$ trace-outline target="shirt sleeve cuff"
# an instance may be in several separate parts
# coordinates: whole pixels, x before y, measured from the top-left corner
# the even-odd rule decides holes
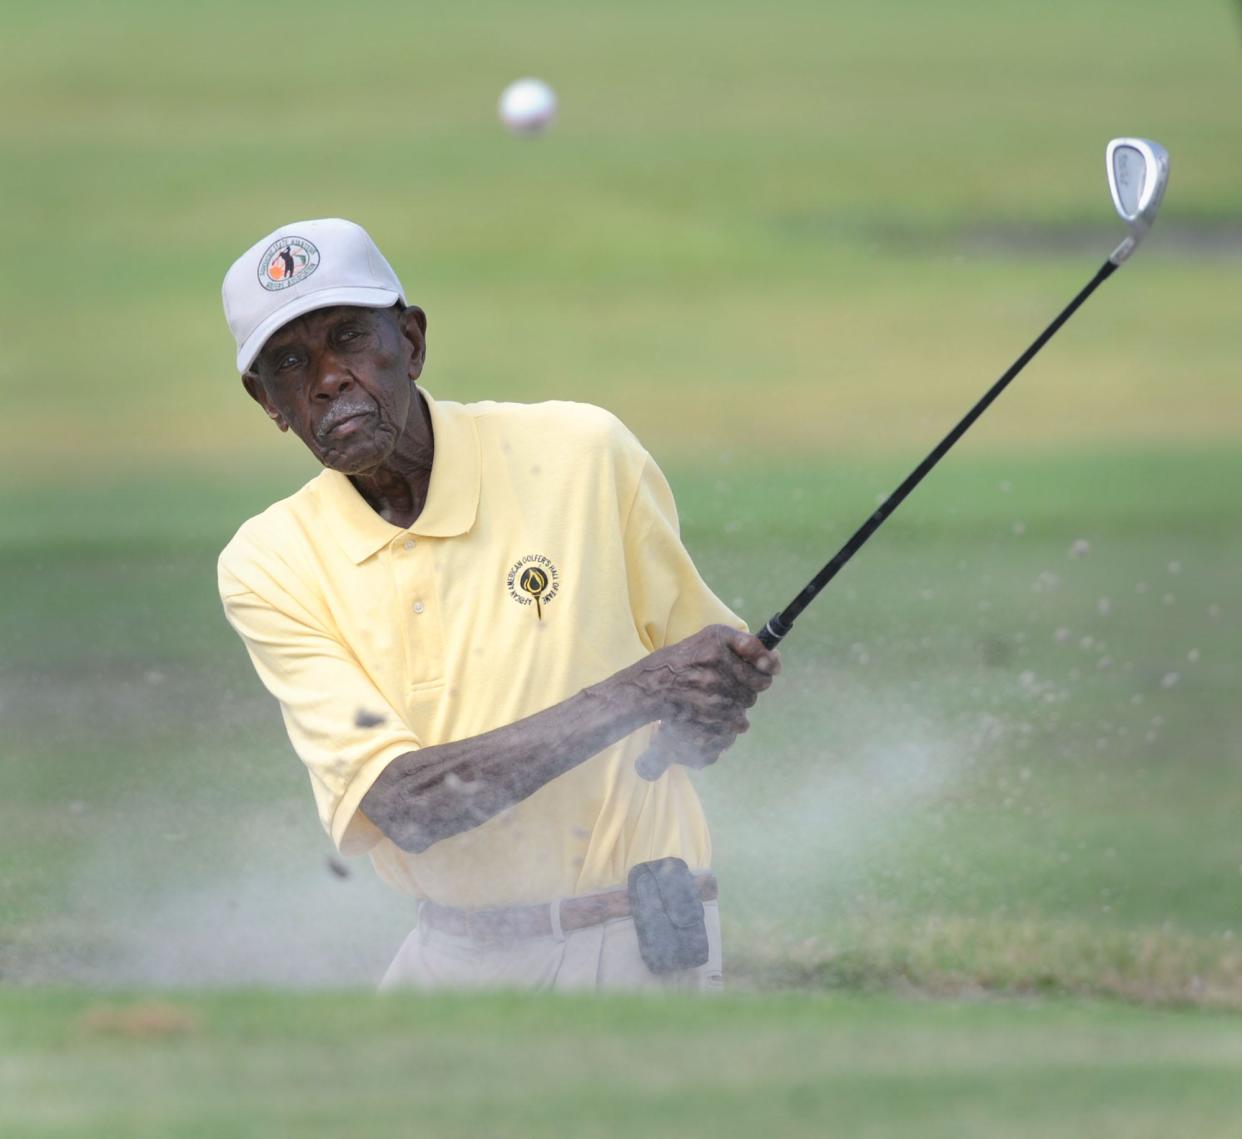
[[[343,855],[354,856],[366,853],[384,839],[384,835],[359,808],[360,803],[379,776],[394,759],[417,748],[406,742],[391,744],[365,764],[354,776],[332,814],[329,831],[334,844]]]

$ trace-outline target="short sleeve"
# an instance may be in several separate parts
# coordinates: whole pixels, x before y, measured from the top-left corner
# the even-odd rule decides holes
[[[670,486],[655,462],[648,454],[645,458],[625,528],[625,545],[630,602],[637,630],[645,646],[652,651],[690,636],[710,624],[725,624],[743,631],[747,626],[718,599],[702,579],[681,540],[677,512]]]
[[[226,616],[242,639],[262,683],[278,701],[290,740],[309,773],[321,821],[342,854],[364,854],[384,837],[359,809],[359,804],[380,773],[395,757],[421,747],[420,742],[380,693],[347,646],[319,627],[288,597],[281,606],[231,582],[222,569],[221,594]]]

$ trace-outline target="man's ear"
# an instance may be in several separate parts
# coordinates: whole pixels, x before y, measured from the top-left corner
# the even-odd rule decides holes
[[[410,366],[410,379],[417,380],[421,374],[426,358],[426,341],[427,319],[423,310],[415,305],[408,305],[398,315],[398,320],[403,333],[414,349]]]
[[[263,409],[282,432],[288,432],[289,424],[280,413],[269,401],[265,390],[257,374],[252,370],[243,374],[241,378],[244,387],[247,392]]]

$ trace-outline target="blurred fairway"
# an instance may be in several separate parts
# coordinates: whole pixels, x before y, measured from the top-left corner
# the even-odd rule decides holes
[[[567,1129],[586,1137],[624,1135],[716,1139],[756,1135],[853,1139],[916,1134],[934,1139],[1038,1139],[1089,1135],[1097,1139],[1224,1139],[1235,1136],[1241,1104],[1242,1026],[1235,1017],[1062,1003],[921,1005],[889,999],[795,998],[648,1001],[515,998],[374,999],[357,993],[292,997],[245,992],[160,1002],[57,994],[0,996],[0,1131],[24,1138],[156,1139],[368,1136],[393,1134],[540,1139]]]
[[[1109,136],[1149,134],[1173,154],[1163,215],[1138,257],[1099,292],[802,622],[749,736],[699,783],[712,814],[733,984],[932,994],[1065,993],[1242,1009],[1242,663],[1242,404],[1237,395],[1242,252],[1242,21],[1226,2],[714,4],[66,3],[10,0],[0,11],[0,195],[11,221],[1,285],[0,772],[0,982],[19,985],[369,985],[412,923],[412,906],[377,886],[366,865],[333,869],[302,771],[215,598],[214,557],[238,524],[312,473],[240,391],[218,302],[222,272],[261,233],[294,218],[339,214],[367,225],[431,320],[427,385],[440,399],[581,399],[609,406],[637,431],[672,476],[692,553],[719,594],[756,625],[788,598],[1089,277],[1120,239],[1101,160]],[[264,1091],[303,1097],[299,1134],[341,1134],[346,1125],[313,1096],[364,1040],[378,1082],[427,1062],[444,1101],[376,1093],[377,1120],[430,1110],[437,1135],[476,1134],[455,1065],[482,1064],[521,1136],[573,1118],[575,1133],[740,1134],[779,1116],[788,1135],[910,1133],[983,1136],[1233,1134],[1238,1063],[1237,1018],[1114,1008],[767,998],[712,1006],[365,1003],[351,996],[197,998],[187,1038],[153,1041],[75,1034],[89,996],[0,992],[0,1132],[37,1135],[269,1135],[283,1117]],[[526,73],[557,87],[563,117],[545,139],[512,139],[494,123],[500,87]],[[483,1042],[527,1031],[558,1058],[535,1073],[504,1066]],[[121,1086],[140,1071],[147,1110],[131,1106]],[[194,1089],[237,1088],[237,1110]],[[366,1087],[370,1069],[348,1060],[342,1078]]]
[[[1237,439],[1242,428],[1236,382],[1242,33],[1234,6],[1219,0],[1020,3],[797,3],[463,4],[68,3],[12,1],[0,14],[1,196],[13,220],[1,293],[6,331],[0,376],[17,393],[0,428],[8,460],[80,478],[103,463],[234,463],[283,451],[239,391],[217,297],[228,263],[263,233],[292,219],[337,214],[363,221],[430,316],[430,387],[446,398],[580,398],[610,406],[663,454],[714,454],[722,448],[884,452],[925,440],[1007,365],[1094,271],[1123,235],[1107,197],[1102,150],[1113,134],[1151,134],[1173,154],[1172,188],[1142,257],[1102,291],[972,442],[972,447]],[[562,97],[561,122],[545,139],[508,138],[494,120],[500,87],[522,72],[547,76]]]

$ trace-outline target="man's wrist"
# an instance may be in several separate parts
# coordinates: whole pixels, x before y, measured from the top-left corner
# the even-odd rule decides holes
[[[626,734],[661,718],[663,714],[662,703],[643,681],[643,675],[639,662],[582,691],[585,697],[606,707]]]

